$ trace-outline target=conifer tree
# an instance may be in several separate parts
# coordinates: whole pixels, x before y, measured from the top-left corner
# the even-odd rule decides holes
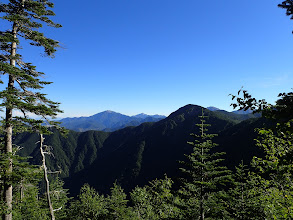
[[[100,219],[105,219],[105,217],[109,212],[107,208],[107,202],[106,198],[102,195],[98,194],[95,189],[86,184],[80,189],[80,193],[77,200],[73,200],[70,204],[70,206],[68,209],[67,218],[64,218],[69,220],[74,219],[78,220],[87,219],[97,220]]]
[[[124,191],[120,186],[115,183],[114,183],[112,189],[111,187],[111,191],[110,196],[109,194],[106,199],[107,205],[108,214],[103,218],[105,219],[113,220],[118,219],[133,219],[133,215],[132,208],[127,206],[128,201],[126,197],[127,197],[126,193]]]
[[[19,216],[15,218],[21,219],[21,216],[26,216],[26,214],[31,213],[31,219],[34,219],[35,213],[39,211],[41,216],[41,209],[37,209],[42,205],[36,205],[37,198],[35,200],[34,196],[38,190],[36,186],[40,180],[41,176],[42,176],[40,170],[38,166],[30,165],[27,161],[29,157],[22,157],[17,154],[18,150],[14,147],[12,157],[13,161],[13,172],[11,177],[11,181],[13,184],[13,190],[14,196],[13,205],[15,208],[13,211],[14,215]],[[6,169],[9,162],[6,158],[8,157],[2,152],[0,154],[0,176],[5,176]],[[0,207],[1,215],[5,214],[7,212],[5,204],[2,203]],[[3,183],[1,180],[1,192],[3,192]],[[34,203],[31,205],[26,202],[31,201],[29,202]]]
[[[228,205],[227,209],[233,219],[265,219],[264,210],[264,205],[261,199],[262,192],[260,190],[259,186],[262,182],[254,173],[250,171],[246,165],[244,165],[242,161],[236,169],[233,175],[233,183],[231,187],[228,192],[229,197]]]
[[[7,208],[7,213],[4,218],[7,219],[12,219],[12,187],[11,176],[13,171],[12,148],[12,135],[17,132],[24,131],[32,131],[37,130],[43,134],[48,128],[41,125],[45,119],[51,125],[56,125],[56,123],[48,120],[48,117],[55,116],[58,112],[62,112],[58,108],[59,103],[49,100],[44,94],[39,91],[45,85],[50,84],[50,82],[42,81],[41,77],[45,74],[36,70],[36,66],[29,62],[24,60],[21,54],[21,39],[23,39],[33,46],[43,47],[46,55],[53,56],[56,50],[59,45],[58,41],[46,37],[40,30],[44,24],[56,28],[61,27],[61,25],[54,23],[49,17],[55,15],[51,9],[54,5],[48,0],[9,0],[9,3],[0,3],[0,13],[2,21],[7,23],[11,29],[0,31],[0,72],[3,77],[0,83],[4,83],[8,86],[4,90],[0,92],[0,97],[2,100],[0,107],[5,110],[5,116],[2,125],[4,129],[4,135],[5,137],[3,151],[9,161],[6,174],[2,177],[4,182],[4,198]],[[40,117],[36,119],[29,118],[30,113]],[[23,116],[14,115],[17,110]]]
[[[23,191],[22,190],[23,195],[19,195],[14,189],[13,211],[13,219],[21,220],[25,219],[36,220],[49,220],[48,209],[46,205],[46,203],[43,199],[39,197],[39,189],[35,185],[29,184],[30,185],[25,185]]]
[[[202,109],[202,114],[199,118],[201,123],[197,125],[200,131],[200,135],[194,134],[190,134],[196,139],[192,142],[187,143],[193,146],[193,151],[190,155],[186,155],[188,161],[182,161],[183,167],[179,169],[187,176],[182,179],[183,186],[179,191],[183,199],[183,208],[187,219],[199,219],[203,220],[208,217],[222,218],[226,215],[225,210],[221,205],[221,190],[220,186],[225,184],[231,180],[230,171],[219,163],[225,160],[220,157],[225,153],[216,152],[214,153],[210,151],[218,144],[213,143],[211,139],[216,135],[214,134],[207,134],[209,124],[205,124],[205,119],[204,112]]]
[[[175,206],[176,202],[178,202],[178,198],[173,194],[172,187],[173,181],[169,178],[166,175],[164,179],[157,179],[150,181],[148,185],[143,187],[136,187],[131,193],[131,200],[134,207],[134,213],[137,219],[151,219],[155,220],[164,219],[181,219],[180,210]]]

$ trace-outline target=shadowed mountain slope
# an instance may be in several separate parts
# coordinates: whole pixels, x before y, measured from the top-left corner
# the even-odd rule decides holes
[[[149,181],[156,178],[161,178],[166,173],[171,177],[179,176],[178,161],[186,159],[184,155],[192,152],[192,147],[186,143],[193,140],[189,133],[197,133],[199,128],[195,125],[200,122],[198,116],[201,115],[202,107],[194,105],[188,105],[179,109],[166,118],[155,123],[144,123],[136,127],[129,127],[113,132],[94,131],[78,132],[70,131],[67,140],[57,132],[46,138],[47,145],[53,145],[55,158],[49,158],[48,165],[53,169],[57,169],[61,168],[63,171],[62,175],[65,179],[66,185],[70,190],[73,195],[78,193],[80,188],[83,184],[88,183],[99,191],[104,193],[108,191],[115,180],[124,188],[128,191],[137,185],[144,185]],[[222,114],[217,111],[214,112],[204,109],[205,115],[209,116],[206,123],[211,124],[208,132],[220,134],[215,141],[220,144],[215,150],[227,151],[227,165],[232,167],[238,164],[242,158],[247,162],[255,153],[259,153],[253,143],[254,134],[253,129],[257,126],[262,126],[261,119],[251,119],[240,123],[232,117]],[[16,137],[16,142],[20,145],[24,147],[20,154],[33,156],[32,162],[39,164],[40,159],[38,149],[35,144],[38,140],[37,134],[22,134]]]

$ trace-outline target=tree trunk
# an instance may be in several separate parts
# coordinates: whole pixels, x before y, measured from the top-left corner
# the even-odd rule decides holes
[[[9,156],[9,164],[7,168],[6,174],[4,178],[4,199],[7,209],[7,214],[5,214],[4,219],[7,220],[12,220],[12,185],[9,180],[12,173],[12,160]],[[12,154],[12,126],[10,122],[12,121],[12,109],[6,109],[6,127],[5,146],[5,152],[8,156],[8,154]]]
[[[12,173],[13,163],[12,159],[9,155],[9,164],[7,170],[7,174],[4,178],[4,200],[8,210],[7,214],[4,215],[3,219],[8,220],[12,220],[12,185],[10,181],[10,177]],[[12,154],[12,113],[13,109],[12,107],[12,103],[8,103],[7,102],[8,106],[6,109],[5,128],[6,135],[5,133],[5,151],[6,155],[11,154]],[[16,61],[14,57],[16,55],[16,51],[17,45],[15,41],[11,44],[11,52],[10,65],[14,66],[16,65]],[[8,91],[13,90],[14,86],[14,76],[10,75],[9,76],[8,87]],[[15,22],[13,25],[13,30],[12,30],[14,38],[15,40],[17,37],[17,26]]]
[[[40,150],[42,157],[42,165],[44,172],[44,177],[46,184],[46,190],[48,205],[50,210],[51,218],[53,220],[55,220],[54,211],[51,201],[50,194],[49,182],[47,172],[47,170],[45,158],[45,153],[47,152],[44,152],[43,147],[44,139],[43,134],[40,134]]]

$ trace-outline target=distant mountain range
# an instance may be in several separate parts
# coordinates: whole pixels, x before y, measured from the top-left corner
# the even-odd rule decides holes
[[[114,131],[130,126],[137,126],[145,122],[156,122],[165,118],[167,116],[159,115],[148,115],[143,113],[133,116],[129,116],[119,113],[108,110],[108,111],[101,112],[91,116],[87,117],[82,117],[66,118],[59,120],[62,124],[61,125],[68,129],[81,132],[90,130],[109,131]]]
[[[244,110],[240,110],[232,111],[232,113],[239,114],[252,114],[253,111],[249,109],[245,111]],[[222,110],[216,107],[212,106],[206,108],[209,109],[211,111],[225,111],[223,110]]]
[[[198,115],[201,115],[202,107],[194,105],[187,105],[170,114],[171,115],[157,122],[151,122],[143,123],[135,127],[127,127],[113,132],[97,131],[90,131],[82,132],[70,131],[67,138],[61,136],[59,132],[55,131],[52,135],[46,137],[46,144],[53,147],[53,153],[55,157],[48,157],[47,164],[51,170],[62,170],[61,177],[65,179],[66,187],[71,191],[72,195],[76,195],[83,184],[87,183],[102,193],[107,193],[115,180],[119,184],[127,191],[131,190],[137,185],[143,185],[156,178],[162,178],[165,173],[170,177],[174,178],[180,176],[178,161],[186,159],[184,155],[192,152],[192,147],[186,143],[193,140],[190,134],[199,132],[198,128],[196,124],[200,123]],[[225,164],[232,169],[243,160],[247,164],[255,154],[257,157],[262,152],[253,144],[256,137],[255,128],[264,126],[264,122],[263,118],[258,118],[252,115],[241,115],[221,110],[213,111],[204,109],[204,113],[209,118],[205,121],[210,124],[209,132],[219,134],[215,137],[214,142],[220,144],[214,150],[227,152]],[[41,159],[38,147],[35,143],[39,140],[39,136],[36,134],[23,133],[15,137],[15,144],[22,147],[20,154],[23,156],[32,156],[31,162],[34,164],[40,164]],[[101,118],[111,115],[118,118],[123,117],[118,113],[105,112],[97,115]],[[103,123],[108,126],[107,122],[105,117]]]
[[[107,110],[88,117],[76,117],[70,118],[70,117],[59,120],[62,124],[61,125],[70,130],[81,132],[92,130],[111,132],[130,126],[137,126],[143,123],[148,122],[157,122],[167,117],[166,116],[160,115],[148,115],[143,113],[133,116],[129,116],[119,113],[113,111]],[[229,114],[229,118],[237,122],[251,118],[259,117],[257,115],[253,115],[251,110],[249,111],[233,111],[232,113],[236,113],[231,115],[230,112],[211,106],[206,109],[213,111],[221,112],[222,116]]]

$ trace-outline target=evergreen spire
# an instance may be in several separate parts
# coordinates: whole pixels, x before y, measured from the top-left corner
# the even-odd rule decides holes
[[[193,151],[190,155],[186,155],[188,161],[181,161],[184,167],[179,169],[186,175],[186,178],[182,180],[183,185],[180,191],[185,205],[184,209],[187,218],[198,219],[202,220],[206,218],[215,215],[218,217],[224,213],[218,213],[220,209],[214,206],[216,202],[217,194],[220,190],[220,186],[223,185],[230,180],[230,171],[225,167],[218,165],[225,159],[221,159],[221,156],[225,153],[214,152],[216,153],[211,152],[212,149],[218,145],[213,143],[211,139],[216,135],[207,133],[209,124],[205,124],[207,116],[204,115],[204,111],[202,109],[202,114],[199,118],[201,123],[196,125],[199,127],[200,134],[190,134],[196,139],[192,142],[187,143],[193,146]],[[220,206],[219,202],[216,206]]]

